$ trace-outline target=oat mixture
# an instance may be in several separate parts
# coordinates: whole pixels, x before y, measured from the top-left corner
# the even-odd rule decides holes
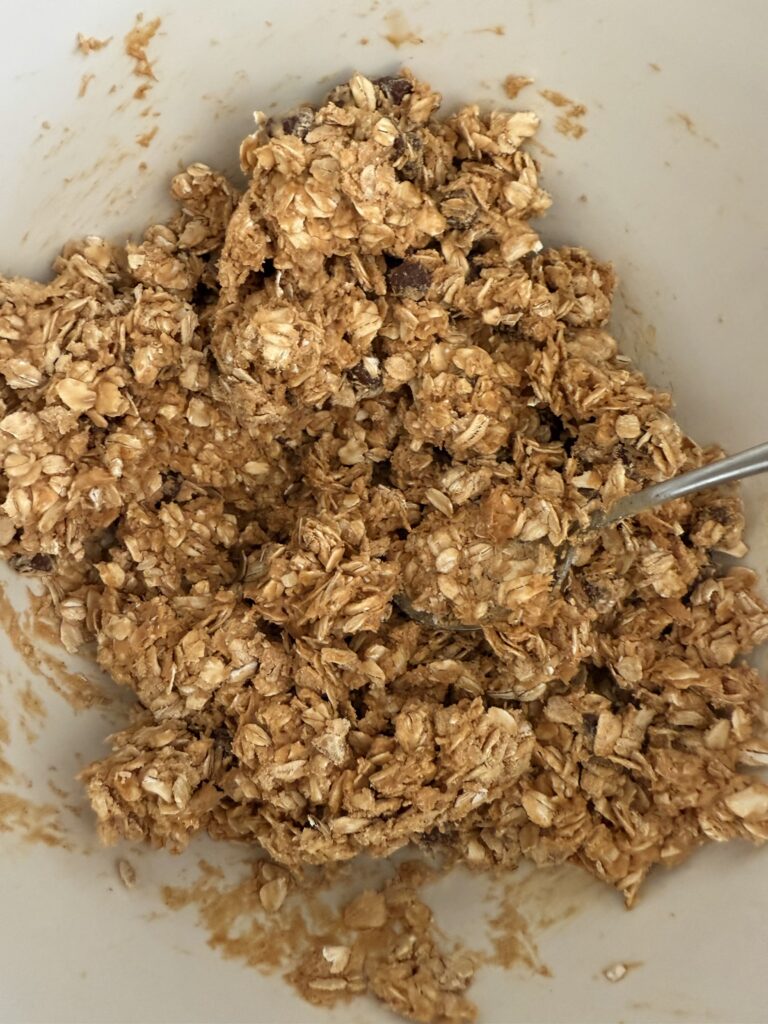
[[[177,214],[122,248],[93,237],[66,245],[48,284],[0,277],[0,548],[16,569],[43,577],[68,651],[92,642],[99,665],[137,694],[136,720],[112,739],[112,753],[83,772],[104,842],[138,839],[180,850],[201,829],[220,839],[250,840],[272,858],[271,884],[305,865],[390,854],[408,844],[442,848],[473,867],[573,861],[621,891],[630,905],[654,864],[674,865],[707,840],[768,838],[768,787],[743,769],[766,763],[762,681],[742,657],[768,636],[768,609],[748,568],[715,564],[714,553],[744,554],[742,504],[731,489],[685,498],[604,531],[583,547],[566,589],[550,590],[556,548],[571,530],[620,496],[715,458],[686,437],[670,413],[670,396],[649,386],[607,332],[615,272],[580,247],[544,248],[531,221],[551,205],[525,143],[538,129],[535,114],[468,108],[440,117],[438,93],[404,73],[375,81],[356,74],[318,109],[303,107],[281,121],[256,114],[257,130],[241,144],[246,192],[206,166],[195,164],[172,180]],[[470,965],[449,966],[390,893],[366,896],[365,923],[393,940],[317,955],[300,988],[322,1002],[367,990],[416,1020],[467,1019]],[[439,619],[492,623],[474,633],[432,629],[408,618],[394,599],[400,595]]]

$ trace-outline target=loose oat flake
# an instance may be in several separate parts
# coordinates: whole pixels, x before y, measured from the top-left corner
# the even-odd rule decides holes
[[[616,963],[604,969],[603,975],[607,981],[615,983],[622,980],[628,974],[628,969],[626,965],[622,963]]]
[[[136,872],[131,862],[126,859],[122,858],[117,863],[117,870],[120,880],[127,889],[132,889],[136,884]]]
[[[273,871],[258,893],[263,910],[279,917],[290,877],[302,868],[425,845],[478,868],[572,861],[618,889],[630,906],[653,865],[675,865],[707,840],[768,838],[768,786],[743,770],[766,762],[762,681],[743,657],[768,635],[768,610],[747,567],[714,563],[715,553],[744,554],[742,502],[731,488],[687,497],[605,530],[582,549],[568,589],[551,592],[554,552],[571,530],[620,496],[717,457],[685,436],[670,412],[671,396],[650,386],[606,330],[616,278],[611,267],[579,247],[545,248],[532,222],[551,205],[526,144],[539,127],[534,113],[464,109],[442,117],[439,95],[406,72],[374,81],[357,73],[316,109],[306,105],[277,121],[260,114],[240,150],[247,190],[198,163],[172,179],[176,215],[119,249],[94,236],[65,245],[49,283],[0,277],[0,545],[6,558],[42,578],[66,649],[94,642],[99,665],[136,694],[136,716],[83,776],[105,843],[141,840],[180,851],[199,830],[221,839],[249,840],[272,858]],[[346,939],[319,945],[303,994],[326,1003],[365,990],[416,1021],[470,1019],[468,958],[440,953],[410,903],[371,889],[349,904]],[[440,621],[492,618],[493,626],[477,632],[435,631],[407,618],[392,599],[400,593]]]

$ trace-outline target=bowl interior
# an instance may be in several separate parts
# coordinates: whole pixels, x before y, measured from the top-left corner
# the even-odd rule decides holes
[[[762,332],[766,296],[758,275],[765,262],[768,214],[764,193],[768,132],[762,112],[768,101],[764,54],[768,9],[748,0],[733,0],[724,22],[721,6],[686,0],[618,4],[613,0],[491,0],[472,6],[457,0],[416,0],[406,9],[383,3],[228,0],[154,4],[145,17],[163,19],[151,48],[157,79],[144,103],[132,98],[138,84],[121,41],[134,22],[136,5],[125,0],[37,0],[14,11],[14,37],[0,71],[8,102],[0,169],[6,196],[0,258],[2,272],[45,275],[60,244],[80,234],[135,235],[167,209],[167,183],[180,166],[198,159],[237,174],[237,144],[251,129],[254,108],[273,113],[321,95],[355,69],[376,76],[406,65],[443,92],[447,107],[466,101],[509,107],[500,83],[512,72],[536,78],[513,104],[540,112],[543,178],[556,203],[542,226],[546,242],[583,244],[615,264],[622,281],[613,326],[625,349],[656,384],[672,387],[682,425],[701,442],[717,441],[732,452],[766,439],[765,387],[768,363]],[[277,975],[268,978],[209,949],[193,909],[167,914],[159,897],[158,885],[193,876],[201,855],[236,866],[243,853],[200,842],[183,856],[100,850],[73,774],[97,755],[121,708],[76,713],[30,669],[9,640],[0,635],[0,709],[12,728],[8,759],[29,781],[25,796],[39,806],[59,800],[50,782],[66,793],[69,849],[12,831],[2,835],[4,912],[0,932],[0,1021],[369,1021],[389,1019],[381,1010],[353,1005],[330,1016],[299,1001]],[[768,984],[760,949],[768,903],[766,860],[760,853],[736,844],[707,850],[676,872],[656,875],[634,913],[625,914],[617,896],[573,872],[542,873],[521,898],[533,918],[542,904],[559,907],[556,924],[536,934],[540,956],[553,975],[485,970],[473,990],[485,1021],[764,1021]],[[484,897],[483,881],[463,876],[436,885],[433,901],[449,932],[468,933]],[[768,567],[768,480],[746,483],[752,564],[765,578]],[[578,141],[555,130],[558,111],[538,90],[555,89],[586,105],[585,133]],[[43,696],[49,715],[35,724],[19,712],[18,694],[27,683]],[[135,863],[140,883],[129,892],[118,881],[114,863],[126,854]],[[113,41],[87,58],[74,48],[77,31]],[[25,606],[24,586],[1,566],[0,577],[17,609]],[[605,981],[601,970],[616,961],[638,964],[618,985]],[[146,149],[135,140],[155,126],[158,130]]]

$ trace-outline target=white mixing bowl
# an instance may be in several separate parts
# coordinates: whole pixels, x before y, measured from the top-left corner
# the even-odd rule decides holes
[[[320,95],[356,69],[376,76],[406,64],[444,93],[447,107],[463,99],[508,106],[500,84],[509,73],[531,74],[537,82],[516,100],[543,115],[543,179],[556,201],[543,227],[545,241],[584,244],[615,263],[622,282],[614,323],[615,332],[655,384],[672,385],[682,425],[701,442],[718,441],[731,451],[768,439],[766,317],[768,110],[768,7],[760,0],[577,0],[417,0],[397,10],[384,0],[217,0],[156,1],[145,13],[163,22],[150,47],[157,75],[149,103],[160,117],[142,117],[122,39],[135,20],[136,0],[4,0],[0,166],[3,222],[0,263],[3,272],[44,275],[59,245],[85,233],[135,234],[166,209],[166,183],[179,166],[198,159],[235,172],[238,141],[251,130],[253,109],[277,110]],[[391,1018],[371,1005],[353,1004],[329,1014],[301,1003],[279,976],[267,977],[210,949],[192,911],[162,914],[157,885],[193,869],[199,856],[233,856],[200,843],[183,857],[131,853],[140,881],[130,892],[116,879],[116,852],[97,849],[89,816],[71,817],[70,850],[23,840],[16,829],[0,836],[0,1020],[7,1022],[158,1022],[377,1021]],[[768,981],[764,946],[768,908],[768,854],[737,844],[704,850],[680,870],[654,875],[634,912],[625,914],[618,896],[594,883],[555,882],[579,889],[579,912],[539,935],[540,954],[553,976],[486,969],[473,988],[484,1021],[755,1021],[768,1021]],[[50,780],[76,794],[72,778],[79,765],[100,754],[109,722],[98,712],[76,714],[38,680],[49,714],[32,743],[13,720],[26,670],[9,641],[0,636],[0,699],[13,730],[9,760],[29,780],[28,799],[51,801]],[[759,479],[744,485],[750,514],[751,563],[764,575],[768,561],[768,481]],[[539,88],[556,89],[587,105],[586,135],[576,141],[553,130],[557,111],[539,95]],[[443,885],[435,899],[465,929],[478,913],[474,885]],[[76,32],[114,40],[87,58],[75,50]],[[606,982],[601,970],[617,961],[640,964],[619,983]],[[2,578],[21,607],[25,590],[3,570]],[[134,138],[156,124],[159,131],[146,150]],[[82,99],[77,96],[84,74],[94,74]]]

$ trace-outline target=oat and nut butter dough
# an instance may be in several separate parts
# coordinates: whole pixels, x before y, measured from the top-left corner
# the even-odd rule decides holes
[[[467,108],[442,116],[437,93],[407,73],[374,81],[357,74],[316,109],[306,106],[280,121],[257,114],[257,130],[241,144],[246,191],[198,163],[171,181],[176,213],[137,244],[115,247],[94,236],[65,246],[49,283],[0,278],[0,546],[16,569],[43,575],[68,651],[94,641],[98,664],[137,695],[136,717],[83,776],[105,843],[125,838],[180,849],[201,829],[220,839],[251,840],[285,868],[393,853],[408,844],[439,844],[472,867],[573,861],[621,891],[629,905],[654,864],[675,865],[706,840],[768,838],[768,787],[743,769],[768,762],[761,705],[765,685],[742,657],[768,635],[768,610],[747,567],[714,564],[714,553],[744,554],[742,506],[736,492],[724,489],[682,499],[601,532],[582,549],[567,588],[550,590],[555,551],[571,529],[620,496],[715,458],[684,435],[670,412],[670,395],[652,388],[606,330],[616,278],[611,267],[579,247],[544,248],[531,222],[551,205],[526,142],[537,130],[536,114]],[[427,1008],[377,992],[399,1011],[426,1020],[461,1016],[439,1001],[467,984],[432,971]],[[399,593],[439,620],[477,621],[493,610],[494,626],[474,632],[438,631],[409,620],[393,600]],[[318,991],[343,996],[350,957],[319,963],[333,981]],[[383,921],[388,917],[383,895],[369,895]]]

